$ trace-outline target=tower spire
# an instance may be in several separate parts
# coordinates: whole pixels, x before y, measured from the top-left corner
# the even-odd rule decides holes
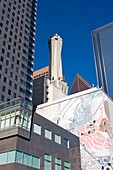
[[[63,75],[62,74],[62,62],[61,58],[62,44],[62,39],[57,33],[52,37],[51,37],[48,43],[50,52],[50,57],[49,72],[49,78],[51,81],[54,80],[62,80]]]

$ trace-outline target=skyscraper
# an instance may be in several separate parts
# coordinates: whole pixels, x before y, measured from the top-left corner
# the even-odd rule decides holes
[[[32,100],[32,95],[33,77],[34,55],[35,32],[36,28],[36,16],[37,4],[37,0],[0,0],[0,103],[5,102],[11,100],[15,98],[21,97],[29,102],[33,101]]]
[[[99,87],[102,87],[105,92],[112,98],[113,98],[113,22],[109,24],[108,24],[93,31],[92,34],[93,43],[95,58],[95,62],[97,75],[98,83]]]
[[[77,74],[70,88],[70,94],[74,94],[75,93],[86,90],[91,88],[91,86],[87,83],[89,82],[86,82],[77,72]]]

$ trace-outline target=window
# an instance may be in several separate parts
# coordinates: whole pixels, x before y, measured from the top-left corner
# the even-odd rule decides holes
[[[11,48],[11,46],[9,44],[8,47],[9,51]]]
[[[12,90],[8,89],[8,94],[11,95],[11,91]]]
[[[9,23],[9,21],[7,19],[6,22],[7,26]]]
[[[14,55],[13,57],[12,55],[12,61],[16,60],[15,59]]]
[[[10,37],[9,40],[10,44],[12,41],[12,39]]]
[[[36,133],[40,135],[41,135],[41,126],[37,124],[34,123],[34,133]]]
[[[8,163],[16,162],[15,161],[19,163],[26,164],[26,165],[34,167],[39,169],[40,167],[40,159],[37,157],[30,155],[29,154],[18,151],[17,151],[13,150],[15,151],[10,151],[2,153],[0,153],[0,165]]]
[[[32,167],[40,169],[40,159],[37,157],[33,156],[32,159]]]
[[[14,84],[14,89],[17,89],[17,84]]]
[[[17,64],[19,65],[19,60],[17,60]]]
[[[4,17],[2,15],[1,18],[2,22],[4,19]]]
[[[5,40],[7,37],[7,35],[5,33],[4,36]]]
[[[21,163],[22,163],[22,161],[23,153],[19,151],[17,151],[16,154],[16,162]]]
[[[57,158],[55,158],[55,170],[61,170],[61,159]]]
[[[13,81],[9,80],[9,85],[12,86],[12,82]]]
[[[1,95],[1,101],[4,101],[4,97],[5,96]]]
[[[11,23],[11,29],[13,29],[13,25]]]
[[[6,92],[4,91],[6,91],[6,87],[4,85],[2,88],[2,91]]]
[[[7,79],[8,78],[4,77],[4,81],[6,84]]]
[[[69,148],[69,140],[65,138],[64,139],[64,146],[67,148]]]
[[[1,153],[0,156],[0,164],[6,164],[7,160],[7,153]]]
[[[11,15],[7,14],[7,18],[11,17],[9,16]]]
[[[8,59],[10,57],[10,53],[8,51],[7,55]]]
[[[16,67],[16,72],[18,73],[19,72],[19,68]]]
[[[7,59],[6,61],[6,65],[8,66],[9,65],[9,61]]]
[[[3,43],[4,47],[6,44],[6,42],[4,40]]]
[[[30,166],[31,164],[31,155],[26,154],[25,152],[23,155],[23,164]]]
[[[14,49],[13,49],[13,50],[14,55],[16,50]]]
[[[66,161],[64,163],[64,170],[70,170],[70,163]]]
[[[44,170],[51,170],[52,169],[51,166],[51,156],[47,154],[45,154],[44,157]]]
[[[7,74],[8,73],[8,69],[6,67],[5,69],[5,73]]]
[[[55,134],[55,141],[56,143],[61,144],[61,136],[57,134]]]
[[[8,158],[7,159],[8,163],[16,162],[15,161],[15,156],[16,152],[14,151],[9,151],[8,154]]]
[[[18,81],[18,76],[15,76],[15,80]]]
[[[14,42],[14,46],[16,47],[16,42]]]
[[[8,30],[8,28],[6,26],[5,29],[6,33]]]
[[[10,31],[10,35],[12,36],[12,31]]]
[[[50,130],[46,129],[45,130],[45,138],[47,138],[51,140],[52,138],[52,132]]]
[[[5,51],[2,47],[2,52],[4,55]]]
[[[16,93],[14,91],[13,97],[16,98]]]
[[[11,63],[11,68],[14,69],[14,65],[12,64]]]
[[[10,72],[10,77],[13,78],[13,74],[14,73]]]
[[[2,70],[2,65],[0,65],[0,70]]]

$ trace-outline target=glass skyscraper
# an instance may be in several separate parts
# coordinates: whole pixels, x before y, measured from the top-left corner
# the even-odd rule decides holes
[[[108,24],[93,31],[92,34],[93,43],[95,58],[95,62],[97,75],[98,83],[99,87],[103,87],[102,88],[112,99],[113,97],[113,21],[112,23]]]
[[[32,95],[33,77],[34,55],[35,32],[36,30],[36,16],[37,4],[37,0],[0,0],[0,103],[5,102],[6,102],[15,98],[21,97],[27,101],[32,103]]]

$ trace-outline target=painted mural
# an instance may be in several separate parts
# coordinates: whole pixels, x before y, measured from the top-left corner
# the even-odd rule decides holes
[[[111,100],[101,91],[103,90],[98,90],[94,91],[91,91],[93,92],[87,94],[81,95],[77,97],[76,96],[68,99],[69,100],[63,100],[62,102],[58,102],[54,104],[43,107],[41,107],[37,108],[37,113],[38,113],[57,124],[62,127],[79,136],[80,137],[81,161],[82,166],[81,164],[83,170],[99,170],[104,169],[109,170],[113,169],[113,134],[112,130],[113,124],[113,104]]]

